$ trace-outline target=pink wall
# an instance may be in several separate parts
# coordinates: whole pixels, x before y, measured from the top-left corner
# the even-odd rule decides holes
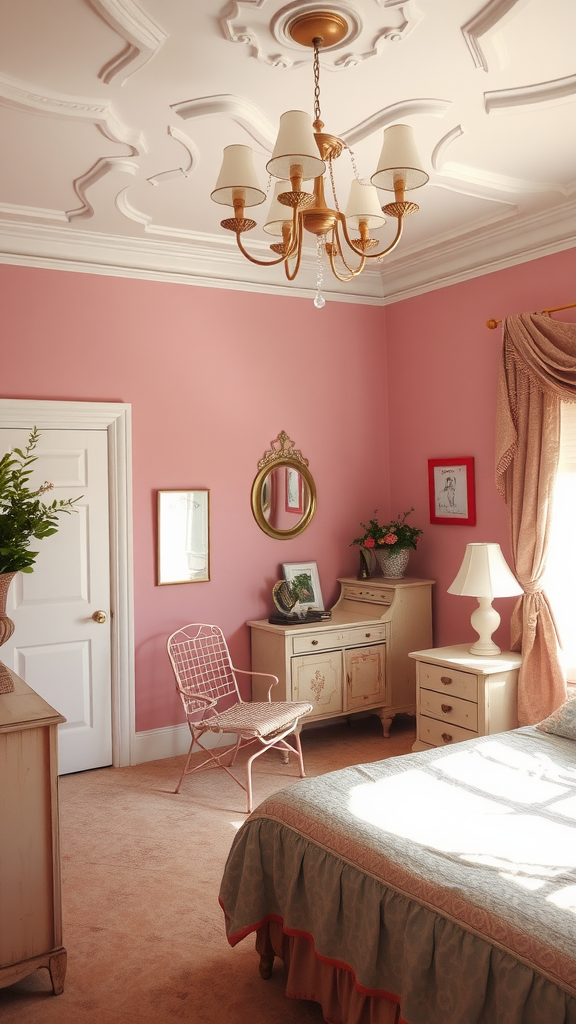
[[[446,591],[456,574],[467,542],[498,541],[508,560],[509,548],[506,508],[494,485],[494,433],[497,372],[501,347],[501,329],[487,330],[485,321],[518,312],[562,305],[576,300],[575,286],[576,248],[401,302],[386,308],[390,425],[390,484],[394,512],[415,505],[412,521],[426,530],[410,563],[410,572],[436,580],[434,591],[435,645],[442,646],[476,639],[469,620],[476,600],[448,595]],[[475,457],[477,527],[430,525],[428,501],[427,459],[470,455]],[[495,639],[504,650],[509,648],[509,621],[514,599],[503,599],[494,603],[503,620]],[[557,315],[574,322],[575,309]]]
[[[493,484],[494,412],[500,332],[485,329],[487,318],[574,301],[575,249],[431,293],[384,308],[330,302],[320,312],[307,300],[2,265],[2,397],[130,402],[133,414],[133,457],[137,730],[145,730],[182,721],[165,652],[165,636],[186,621],[218,622],[223,627],[239,667],[249,667],[249,633],[244,621],[268,615],[271,589],[285,561],[317,560],[326,606],[338,597],[337,576],[356,573],[359,552],[348,545],[375,508],[383,517],[416,506],[411,521],[425,531],[410,563],[410,573],[435,579],[435,645],[464,642],[474,637],[468,620],[475,601],[446,595],[468,541],[498,540],[508,556],[506,512]],[[278,542],[261,533],[253,520],[248,497],[259,457],[283,428],[307,457],[318,488],[318,510],[307,532],[292,541]],[[157,489],[207,487],[211,493],[211,582],[159,587],[155,585],[155,522]],[[427,458],[473,455],[476,461],[477,527],[431,526],[428,517]],[[503,621],[497,640],[507,648],[510,600],[497,602]]]
[[[3,351],[1,397],[124,402],[132,403],[137,730],[144,730],[182,721],[165,650],[166,635],[189,621],[217,622],[223,627],[239,667],[249,667],[249,633],[244,621],[269,615],[271,587],[280,576],[282,561],[316,560],[327,607],[337,598],[337,575],[356,573],[358,550],[349,546],[361,519],[374,507],[384,508],[388,499],[387,423],[384,316],[381,308],[329,302],[320,312],[307,300],[0,265]],[[307,458],[318,490],[317,512],[306,533],[290,541],[274,541],[258,530],[248,500],[258,461],[280,430],[286,430]],[[156,489],[209,487],[211,502],[211,582],[157,587],[155,583]],[[370,383],[376,366],[380,383],[375,390]]]

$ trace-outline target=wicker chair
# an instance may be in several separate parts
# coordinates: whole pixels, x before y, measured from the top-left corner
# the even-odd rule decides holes
[[[269,748],[278,748],[288,761],[290,752],[297,752],[301,777],[305,776],[301,746],[297,730],[300,719],[314,709],[309,702],[271,702],[271,689],[279,680],[271,674],[246,672],[233,667],[227,645],[221,629],[214,625],[194,623],[183,627],[168,637],[167,648],[175,676],[177,689],[182,699],[191,736],[191,744],[181,777],[175,792],[179,792],[185,775],[209,768],[222,767],[246,793],[248,814],[252,809],[252,762]],[[238,673],[246,675],[257,675],[271,679],[267,702],[246,702],[241,699],[236,677]],[[245,784],[230,771],[239,750],[255,743],[259,748],[247,759]],[[220,751],[203,746],[202,739],[209,732],[219,734],[236,734],[235,743]],[[199,764],[190,768],[190,761],[195,744],[209,756]],[[293,734],[294,745],[287,742],[286,737]]]

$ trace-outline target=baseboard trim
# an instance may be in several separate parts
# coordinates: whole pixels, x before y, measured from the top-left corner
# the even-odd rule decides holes
[[[187,754],[190,746],[190,734],[187,723],[175,726],[160,728],[136,733],[132,747],[132,755],[131,764],[135,765],[151,761]],[[221,735],[210,733],[203,740],[205,746],[209,748],[220,746],[228,746],[235,740],[231,734]]]

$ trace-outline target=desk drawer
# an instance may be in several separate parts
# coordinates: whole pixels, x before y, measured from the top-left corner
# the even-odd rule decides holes
[[[438,721],[424,716],[420,716],[418,726],[418,738],[422,741],[438,747],[474,738],[478,736],[477,732],[465,729],[455,725]]]
[[[475,731],[478,726],[478,708],[475,702],[461,699],[450,694],[438,692],[420,688],[420,714]]]
[[[418,670],[419,686],[427,689],[476,702],[478,698],[477,687],[477,675],[450,668],[423,663],[419,663]]]
[[[292,649],[294,654],[314,653],[318,651],[358,646],[364,644],[372,644],[386,639],[386,624],[378,624],[373,626],[355,627],[349,629],[326,631],[294,636]]]

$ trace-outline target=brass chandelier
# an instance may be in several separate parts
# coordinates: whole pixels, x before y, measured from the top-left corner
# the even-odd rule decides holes
[[[418,210],[418,205],[405,199],[406,192],[424,185],[429,177],[421,165],[410,126],[399,123],[384,129],[383,145],[378,165],[368,184],[360,180],[352,152],[344,141],[323,131],[320,106],[319,53],[322,46],[335,46],[348,32],[347,21],[337,12],[319,11],[306,13],[295,18],[288,27],[289,35],[299,44],[312,47],[314,51],[314,122],[305,111],[290,110],[281,115],[279,131],[272,155],[266,166],[271,178],[277,178],[271,205],[264,227],[265,232],[283,239],[270,245],[277,258],[265,261],[250,255],[243,244],[242,235],[256,226],[256,221],[245,217],[245,208],[261,204],[267,198],[257,179],[251,147],[244,145],[231,145],[225,148],[221,170],[211,197],[215,202],[233,207],[234,216],[221,221],[221,226],[235,233],[238,248],[249,261],[259,266],[274,266],[283,263],[288,281],[294,281],[300,268],[305,230],[316,236],[317,260],[317,288],[314,304],[320,308],[326,303],[321,293],[324,253],[328,257],[330,268],[338,281],[347,282],[361,273],[368,259],[381,259],[394,249],[401,238],[404,218]],[[355,175],[345,212],[340,211],[334,180],[332,163],[345,148],[349,150]],[[386,222],[385,215],[397,220],[396,235],[388,246],[377,252],[378,240],[370,236],[370,230],[382,227]],[[324,177],[328,166],[335,209],[330,208],[325,200]],[[394,191],[394,200],[381,208],[377,189]],[[313,192],[303,191],[303,183],[313,179]],[[355,228],[359,237],[350,237]]]

